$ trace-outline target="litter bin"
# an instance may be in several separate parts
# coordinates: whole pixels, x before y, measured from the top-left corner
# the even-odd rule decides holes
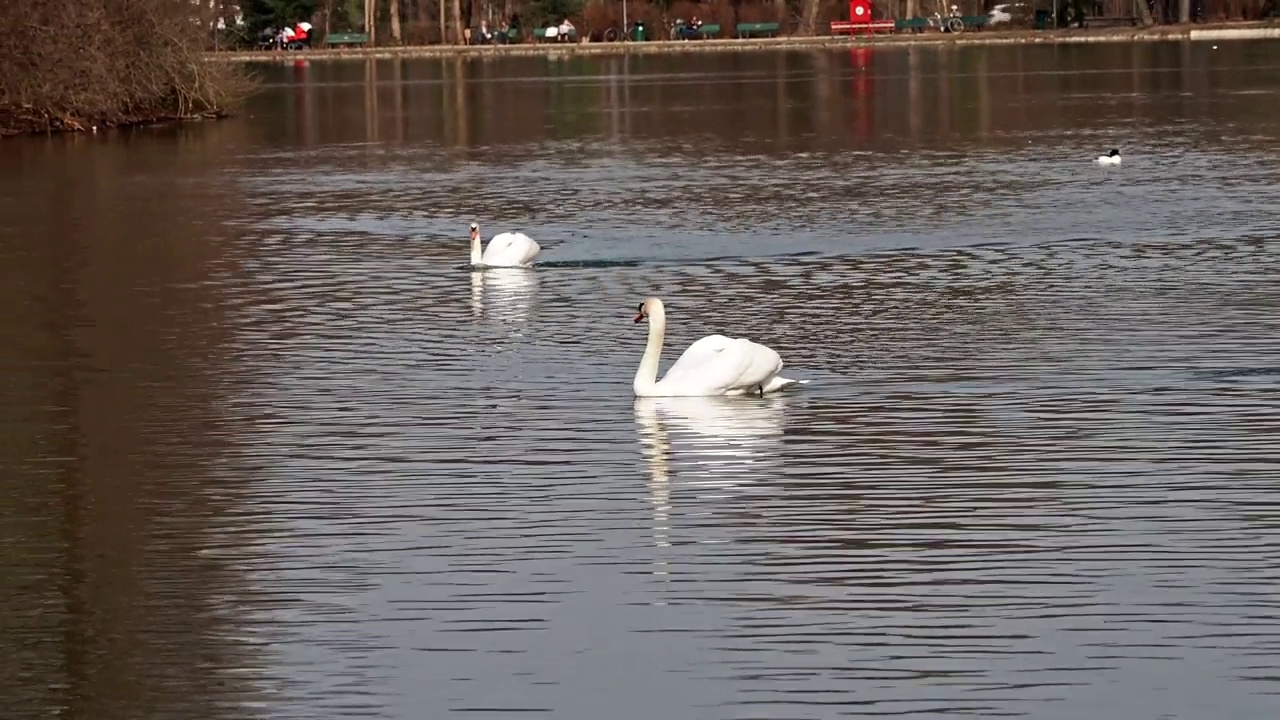
[[[1035,11],[1034,20],[1034,30],[1048,30],[1052,25],[1052,11],[1045,9],[1039,9]]]
[[[631,36],[632,41],[639,42],[645,41],[645,27],[643,21],[637,21],[633,24]]]

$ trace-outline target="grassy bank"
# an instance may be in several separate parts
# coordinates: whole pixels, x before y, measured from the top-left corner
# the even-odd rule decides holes
[[[445,45],[332,49],[291,52],[236,51],[211,53],[211,57],[224,61],[242,62],[348,59],[355,58],[411,58],[588,55],[612,55],[632,53],[723,52],[769,49],[797,49],[881,46],[1067,43],[1246,39],[1253,37],[1280,37],[1280,23],[1233,23],[1217,25],[1156,26],[1149,28],[1078,29],[1045,31],[1018,30],[1002,31],[972,31],[956,34],[934,32],[918,34],[890,34],[850,38],[845,36],[787,37],[752,39],[723,39],[688,41],[652,41],[640,43],[579,43],[575,44],[531,43],[502,46],[467,46]]]

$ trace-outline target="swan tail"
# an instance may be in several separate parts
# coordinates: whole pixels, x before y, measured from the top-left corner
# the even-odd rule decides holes
[[[808,380],[797,380],[786,378],[779,376],[774,376],[763,386],[762,393],[776,392],[792,385],[799,385],[808,383]]]

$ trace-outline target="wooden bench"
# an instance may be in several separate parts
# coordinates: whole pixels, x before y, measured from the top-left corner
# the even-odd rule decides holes
[[[776,22],[763,22],[761,23],[738,23],[736,26],[736,34],[738,38],[748,38],[755,35],[774,36],[779,32],[780,24]]]
[[[1139,18],[1135,17],[1085,17],[1084,22],[1084,28],[1095,27],[1137,26],[1139,25]]]
[[[329,33],[325,38],[325,44],[329,47],[347,45],[355,45],[362,46],[368,43],[369,37],[368,33]]]
[[[852,35],[859,31],[864,30],[869,33],[882,32],[893,32],[896,28],[896,23],[892,20],[884,20],[880,21],[873,21],[869,23],[855,23],[851,21],[831,21],[830,26],[831,34],[839,34],[844,33]]]
[[[535,32],[535,38],[536,42],[562,42],[558,33],[558,25],[549,27],[538,28]],[[568,33],[568,40],[564,42],[577,43],[579,38],[576,27]],[[547,37],[547,30],[555,28],[557,33],[554,37]]]
[[[895,20],[895,30],[919,33],[925,31],[930,26],[927,18],[916,17],[918,18],[901,19]]]

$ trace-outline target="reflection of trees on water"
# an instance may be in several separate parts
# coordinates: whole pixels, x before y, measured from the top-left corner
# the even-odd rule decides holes
[[[1100,43],[1045,46],[951,46],[791,52],[628,57],[387,59],[357,63],[315,63],[307,74],[318,100],[311,106],[321,137],[334,141],[396,139],[437,142],[453,148],[502,147],[519,154],[522,146],[591,137],[680,145],[690,157],[723,152],[727,146],[752,153],[854,147],[870,138],[883,145],[889,136],[928,146],[980,141],[1016,143],[1027,133],[1067,132],[1092,125],[1109,112],[1151,124],[1167,120],[1167,107],[1141,98],[1207,90],[1213,75],[1196,48],[1186,43]],[[1258,124],[1274,116],[1280,104],[1272,95],[1258,95],[1255,106],[1245,110]],[[1209,104],[1186,102],[1183,109],[1192,118],[1212,112]],[[378,103],[380,93],[394,93],[395,103]],[[351,102],[352,92],[362,92],[365,101]],[[1224,46],[1218,57],[1240,50]],[[1071,100],[1093,95],[1093,102]]]
[[[228,377],[225,319],[215,277],[225,240],[200,223],[212,206],[233,214],[237,207],[218,191],[193,193],[167,168],[211,165],[237,130],[231,125],[176,132],[179,142],[151,144],[158,157],[149,157],[146,144],[100,146],[71,163],[35,157],[23,179],[32,216],[21,219],[25,226],[47,229],[13,236],[21,249],[4,262],[3,305],[26,309],[0,318],[5,338],[0,360],[11,372],[4,421],[9,442],[1,452],[0,501],[8,520],[0,587],[0,635],[9,645],[0,656],[0,689],[12,717],[242,717],[236,703],[253,698],[252,671],[263,663],[242,640],[247,580],[209,549],[230,544],[218,536],[234,506],[237,478],[219,471],[233,427],[222,414]],[[142,165],[154,168],[149,180],[118,181]]]

